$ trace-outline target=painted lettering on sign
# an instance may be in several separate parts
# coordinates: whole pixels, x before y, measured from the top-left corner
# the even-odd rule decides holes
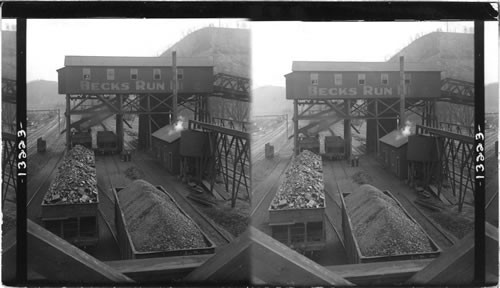
[[[313,97],[322,96],[334,96],[338,97],[343,96],[393,96],[393,91],[392,87],[373,87],[368,85],[364,85],[362,89],[354,88],[356,87],[350,88],[345,88],[335,87],[329,88],[314,86],[309,86],[309,96]],[[357,91],[361,90],[361,94]]]
[[[151,82],[140,80],[138,80],[131,83],[127,82],[100,82],[80,81],[80,87],[82,91],[102,92],[115,91],[122,92],[131,90],[138,91],[165,91],[166,87],[165,82]]]

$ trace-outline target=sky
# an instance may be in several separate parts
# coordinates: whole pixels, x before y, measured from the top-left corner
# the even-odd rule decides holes
[[[57,74],[56,70],[64,66],[64,56],[69,55],[94,56],[158,56],[167,49],[192,31],[211,25],[218,27],[240,27],[248,24],[244,21],[237,19],[181,19],[177,20],[169,19],[32,19],[27,21],[27,82],[35,80],[48,80],[57,81]]]
[[[240,27],[244,26],[252,28],[252,80],[253,88],[268,85],[285,86],[284,74],[290,73],[293,60],[330,61],[385,61],[418,36],[435,31],[439,28],[443,31],[463,32],[464,27],[473,28],[473,22],[418,22],[414,21],[392,22],[254,22],[249,23],[239,19],[181,19],[177,20],[167,19],[39,19],[28,20],[27,33],[27,80],[57,80],[57,69],[63,67],[65,55],[137,56],[157,56],[190,32],[209,25],[227,27]],[[485,26],[486,39],[485,54],[487,58],[485,78],[486,83],[498,82],[498,23],[488,21]]]
[[[269,85],[285,87],[284,75],[291,72],[292,61],[385,61],[412,42],[419,35],[423,35],[435,31],[440,27],[442,31],[459,32],[464,32],[464,27],[473,28],[473,22],[405,22],[326,22],[322,23],[314,22],[251,22],[252,36],[252,83],[254,88]],[[487,63],[485,78],[485,83],[498,82],[498,27],[495,22],[490,22],[494,25],[485,25],[485,34],[493,35],[492,39],[487,42],[485,56],[494,55]]]

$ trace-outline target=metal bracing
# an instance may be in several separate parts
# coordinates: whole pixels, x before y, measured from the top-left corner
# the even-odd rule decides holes
[[[223,73],[219,73],[214,76],[214,93],[211,95],[229,99],[233,99],[241,101],[250,101],[250,79],[244,77],[240,77]]]
[[[69,128],[79,125],[91,120],[101,122],[114,115],[125,115],[129,114],[148,115],[148,130],[162,128],[156,119],[153,118],[152,115],[164,115],[169,116],[172,110],[171,101],[172,95],[164,96],[149,94],[92,94],[74,95],[70,94],[66,96],[67,98],[67,110],[66,115],[68,122],[65,131]],[[86,115],[82,119],[74,123],[70,123],[71,115]],[[71,142],[71,136],[68,132],[67,141],[68,149]],[[123,117],[119,117],[127,126],[132,127]],[[118,139],[119,143],[123,143],[123,135],[118,135]]]
[[[472,82],[465,81],[454,79],[448,78],[444,78],[441,83],[441,97],[438,101],[445,101],[460,104],[468,105],[473,106],[474,104],[474,83]]]
[[[472,137],[474,134],[474,128],[473,126],[469,126],[452,123],[446,122],[439,122],[439,129],[447,131]]]
[[[474,152],[474,138],[470,136],[455,133],[425,126],[417,125],[417,134],[429,134],[438,137],[438,160],[440,164],[440,173],[438,173],[438,193],[441,193],[443,180],[447,180],[451,187],[453,195],[458,198],[458,211],[461,212],[464,204],[467,193],[471,193],[475,196],[473,172]]]
[[[227,127],[231,129],[237,130],[245,132],[247,131],[247,127],[250,127],[251,123],[246,121],[241,121],[230,119],[214,117],[212,117],[212,123],[219,126],[223,127]]]
[[[13,195],[16,195],[17,188],[16,165],[16,138],[14,134],[6,133],[2,133],[2,147],[3,151],[2,160],[2,211],[4,206],[5,200],[7,199],[7,195],[9,188],[13,188]],[[15,201],[10,199],[8,200]]]
[[[231,192],[231,206],[235,207],[237,198],[241,188],[245,190],[247,194],[247,199],[250,199],[250,153],[250,134],[245,132],[198,121],[189,120],[189,129],[199,129],[210,133],[210,138],[211,163],[209,168],[210,182],[210,189],[212,193],[214,186],[216,176],[220,176],[224,183],[226,191]]]
[[[389,133],[383,125],[378,120],[399,119],[400,112],[399,109],[400,99],[396,98],[374,98],[372,99],[334,99],[294,100],[294,116],[295,130],[294,137],[298,137],[299,134],[310,135],[309,131],[316,128],[322,131],[343,120],[349,122],[353,119],[372,119],[376,121],[376,127],[378,127],[385,133]],[[405,101],[406,110],[416,114],[424,118],[434,119],[433,113],[435,100],[427,98],[410,98]],[[303,121],[309,121],[305,125],[301,125]],[[298,146],[294,152],[298,154]],[[354,128],[352,124],[348,125]],[[293,143],[297,143],[298,139]],[[349,106],[347,102],[350,102]]]
[[[2,102],[12,103],[15,104],[16,102],[17,91],[16,80],[9,79],[5,78],[2,78]]]

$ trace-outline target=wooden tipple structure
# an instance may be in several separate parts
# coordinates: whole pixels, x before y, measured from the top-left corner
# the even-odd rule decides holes
[[[355,119],[363,119],[367,121],[367,152],[378,152],[378,139],[397,128],[402,104],[405,110],[413,110],[420,108],[419,113],[426,122],[430,122],[433,118],[434,104],[441,94],[441,83],[440,70],[436,67],[426,64],[406,63],[404,68],[405,100],[401,103],[400,67],[399,63],[373,62],[328,62],[294,61],[292,67],[292,72],[286,75],[286,98],[294,101],[294,138],[295,154],[299,152],[299,134],[308,134],[308,130],[316,126],[322,127],[326,130],[338,122],[343,121],[346,159],[351,157],[351,121]]]
[[[250,186],[249,167],[249,134],[245,130],[223,127],[220,122],[210,117],[208,101],[209,97],[218,97],[236,101],[249,102],[249,94],[250,80],[246,78],[222,73],[214,74],[214,64],[210,58],[188,58],[176,57],[174,53],[171,57],[115,57],[93,56],[65,56],[65,67],[58,70],[59,80],[59,94],[66,94],[66,131],[71,131],[71,128],[86,129],[116,115],[117,152],[123,151],[124,137],[124,124],[132,128],[124,116],[130,114],[139,115],[138,148],[148,150],[152,149],[152,133],[167,125],[173,125],[177,120],[177,108],[181,106],[192,111],[195,116],[189,128],[210,132],[212,159],[208,170],[212,189],[216,175],[222,176],[226,190],[230,193],[233,207],[241,187],[249,193]],[[72,139],[71,133],[66,133],[68,149]],[[81,120],[71,121],[71,115],[81,115]],[[226,159],[232,159],[229,163]]]

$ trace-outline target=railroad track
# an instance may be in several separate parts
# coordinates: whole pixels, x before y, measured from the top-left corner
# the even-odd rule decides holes
[[[48,189],[47,182],[50,186],[50,182],[52,178],[54,171],[58,168],[59,164],[64,156],[64,153],[60,153],[57,160],[55,164],[48,174],[44,179],[42,182],[31,196],[27,203],[26,207],[29,208],[33,201],[38,195],[40,191]]]
[[[251,145],[251,158],[252,164],[264,158],[265,154],[264,147],[266,143],[269,143],[274,141],[281,136],[286,130],[286,122],[284,121],[278,123],[270,128],[267,133],[260,136],[256,139],[253,137]]]
[[[37,152],[37,139],[41,137],[46,138],[49,136],[53,135],[58,126],[57,118],[52,118],[40,125],[38,129],[34,130],[30,129],[28,132],[28,137],[27,146],[28,156],[32,155],[32,154]]]
[[[113,227],[109,222],[110,222],[108,219],[109,216],[105,215],[100,206],[98,210],[98,211],[106,225],[113,238],[114,239],[116,244],[118,245],[118,241],[117,237],[114,232]],[[111,198],[100,185],[97,185],[98,189],[100,195],[105,195],[105,197],[104,198],[108,200],[112,207],[114,208],[114,202]],[[101,201],[100,200],[100,204],[104,205],[105,204]],[[103,200],[103,198],[99,199],[102,200]]]
[[[436,238],[440,239],[441,244],[442,243],[447,243],[446,247],[440,247],[443,248],[450,247],[454,245],[457,241],[446,234],[443,230],[443,228],[437,224],[419,208],[403,194],[401,193],[397,195],[399,195],[403,197],[414,209],[413,210],[417,211],[417,213],[427,220],[437,233],[429,231],[429,229],[426,230],[427,234],[428,233],[433,235],[429,235],[432,239],[436,239]]]

